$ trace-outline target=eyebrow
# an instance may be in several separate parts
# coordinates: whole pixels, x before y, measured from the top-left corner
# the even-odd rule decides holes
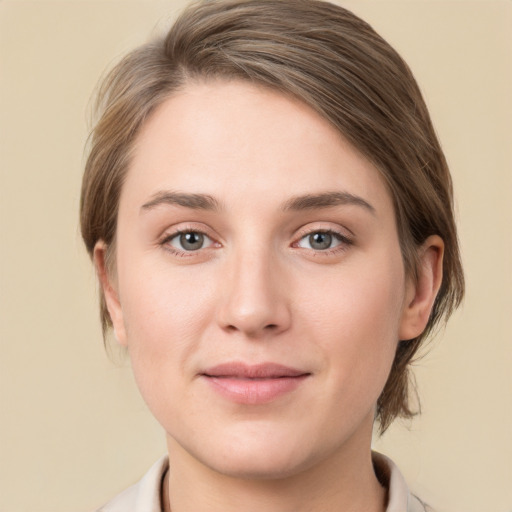
[[[179,206],[197,210],[218,211],[221,209],[220,203],[212,196],[205,194],[196,194],[167,191],[162,191],[155,193],[149,201],[142,205],[141,210],[150,210],[162,205]]]
[[[367,210],[375,216],[376,210],[371,204],[361,197],[347,192],[327,192],[316,194],[308,194],[291,198],[284,204],[283,209],[285,211],[295,211],[315,209],[328,208],[340,205],[353,205],[361,207]]]
[[[285,211],[296,211],[328,208],[340,205],[353,205],[361,207],[375,215],[375,208],[368,202],[359,196],[346,192],[337,192],[327,192],[316,194],[309,194],[293,197],[285,202],[282,208]],[[152,196],[151,200],[142,205],[141,210],[150,210],[162,205],[180,206],[196,210],[217,211],[221,211],[221,206],[218,200],[212,196],[205,194],[186,193],[169,191],[161,191],[156,193]]]

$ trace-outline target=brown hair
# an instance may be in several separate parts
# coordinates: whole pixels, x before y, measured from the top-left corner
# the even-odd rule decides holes
[[[365,22],[341,7],[317,0],[220,0],[199,2],[187,8],[172,27],[166,37],[140,47],[129,54],[110,72],[99,91],[98,108],[100,116],[92,135],[90,151],[84,174],[81,201],[81,228],[86,247],[91,255],[97,241],[102,239],[113,253],[119,198],[134,142],[143,123],[162,102],[190,81],[218,78],[247,80],[295,97],[309,105],[338,129],[344,137],[377,167],[385,178],[393,198],[400,242],[406,273],[415,276],[417,248],[433,233],[444,240],[443,281],[424,333],[415,339],[400,341],[388,380],[377,404],[377,417],[383,432],[396,416],[411,417],[408,366],[425,338],[444,315],[446,319],[463,298],[464,283],[453,213],[452,183],[446,161],[436,136],[424,101],[410,69],[397,53]],[[104,332],[112,325],[102,296],[101,315]]]

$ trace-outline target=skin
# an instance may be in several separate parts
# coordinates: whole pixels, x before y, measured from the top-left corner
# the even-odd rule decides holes
[[[431,236],[419,250],[421,263],[417,283],[406,277],[399,245],[392,200],[380,174],[332,126],[305,105],[277,93],[242,82],[193,83],[163,103],[143,126],[121,194],[116,243],[116,273],[109,273],[105,266],[105,243],[97,242],[95,260],[118,342],[128,347],[137,384],[151,411],[165,429],[171,463],[166,486],[173,512],[194,511],[384,511],[386,494],[374,475],[370,448],[375,405],[387,379],[399,339],[411,339],[423,331],[440,284],[443,243],[439,237]],[[308,375],[295,389],[263,404],[237,403],[216,392],[200,375],[205,369],[231,360],[250,364],[273,362],[302,370]],[[205,234],[202,248],[185,250],[176,231]],[[332,245],[322,250],[310,234],[329,232]],[[310,196],[308,208],[296,198]],[[202,202],[190,194],[207,195]],[[318,195],[330,205],[319,204]]]

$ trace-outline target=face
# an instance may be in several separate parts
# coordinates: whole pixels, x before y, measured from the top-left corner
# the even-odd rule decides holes
[[[134,373],[144,399],[166,432],[170,451],[223,474],[266,477],[287,475],[342,458],[358,450],[369,450],[375,405],[390,370],[397,344],[407,326],[408,285],[404,273],[391,197],[377,170],[309,107],[277,93],[240,82],[192,84],[159,107],[141,131],[121,194],[116,249],[116,277],[103,284],[118,340],[129,348]],[[99,260],[104,248],[99,244],[96,255]]]

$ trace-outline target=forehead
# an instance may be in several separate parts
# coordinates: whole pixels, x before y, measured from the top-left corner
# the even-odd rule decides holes
[[[379,171],[352,146],[344,138],[333,126],[306,104],[269,89],[238,81],[217,81],[205,83],[192,83],[163,103],[144,124],[136,142],[132,159],[120,202],[140,202],[163,189],[210,194],[227,201],[256,196],[266,204],[283,200],[288,196],[336,190],[344,190],[362,197],[371,197],[374,202],[391,204],[389,194]]]

